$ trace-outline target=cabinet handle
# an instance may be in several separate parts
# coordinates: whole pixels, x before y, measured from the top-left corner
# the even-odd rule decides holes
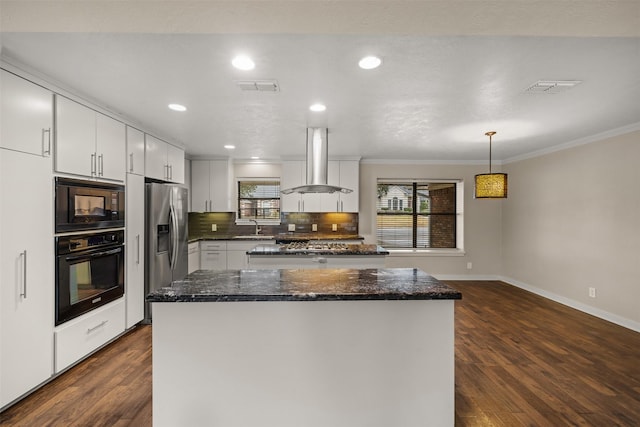
[[[169,179],[172,180],[172,165],[169,165]]]
[[[340,212],[343,212],[344,210],[343,201],[340,201]]]
[[[42,132],[42,140],[43,152],[43,156],[45,155],[50,156],[51,154],[51,128],[45,129],[43,127]],[[44,148],[45,144],[45,136],[44,138],[45,132],[48,136],[47,141],[47,147],[46,151]]]
[[[97,175],[96,174],[96,154],[94,153],[92,154],[91,155],[91,176]]]
[[[20,295],[21,296],[25,299],[27,298],[27,251],[26,249],[19,255],[24,258],[23,259],[23,289]]]
[[[93,327],[87,329],[87,334],[88,334],[104,326],[108,323],[108,320],[105,320],[103,321],[97,325]]]
[[[169,180],[169,165],[167,164],[165,164],[165,179]]]
[[[130,153],[129,156],[130,162],[129,171],[132,173],[134,170],[133,159],[134,161],[133,153]]]
[[[336,201],[336,210],[338,213],[340,209],[339,208],[339,201]]]
[[[138,233],[136,236],[137,254],[136,260],[136,264],[140,264],[140,236]]]
[[[98,156],[99,164],[99,176],[103,176],[104,175],[103,170],[103,154],[102,154]]]
[[[297,203],[298,209],[297,208],[298,212],[300,212],[301,208],[300,210],[301,205],[299,200]]]

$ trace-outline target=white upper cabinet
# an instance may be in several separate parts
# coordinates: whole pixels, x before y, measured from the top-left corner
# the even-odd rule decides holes
[[[53,101],[52,92],[4,70],[0,70],[0,115],[2,122],[0,129],[0,147],[32,154],[50,157],[52,144],[53,108]]]
[[[127,156],[126,160],[127,166],[127,173],[129,173],[144,176],[145,172],[145,141],[143,132],[127,125],[126,129],[127,151]]]
[[[183,150],[145,133],[145,176],[156,179],[178,183],[184,183],[184,150]]]
[[[125,180],[126,166],[126,160],[123,156],[126,151],[126,126],[120,122],[100,113],[96,113],[96,142],[97,164],[97,171],[98,177],[121,180]]]
[[[124,181],[125,177],[126,132],[124,124],[69,99],[56,95],[55,168],[57,172],[79,175],[90,177]]]
[[[233,210],[231,200],[231,170],[230,161],[225,159],[219,160],[192,160],[191,165],[191,177],[192,211],[199,212],[224,212]]]

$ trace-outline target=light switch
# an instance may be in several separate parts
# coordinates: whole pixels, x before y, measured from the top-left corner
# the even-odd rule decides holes
[[[289,224],[288,227],[288,231],[295,231],[295,224]]]
[[[332,231],[337,231],[337,224],[332,224]]]
[[[316,232],[317,230],[317,224],[312,224],[312,231]]]
[[[211,231],[215,232],[216,230],[217,232],[217,224],[211,224]]]

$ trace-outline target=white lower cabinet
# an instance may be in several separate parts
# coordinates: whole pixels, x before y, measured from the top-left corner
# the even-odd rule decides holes
[[[229,241],[227,244],[227,269],[249,269],[249,261],[247,251],[249,251],[258,245],[256,242],[243,242]],[[275,240],[271,241],[260,241],[259,245],[266,245],[275,244]]]
[[[192,273],[192,272],[200,269],[200,253],[199,242],[193,242],[188,244],[188,273]]]
[[[0,409],[50,378],[53,373],[54,283],[53,195],[52,158],[22,153],[0,148]]]
[[[126,327],[129,328],[143,320],[145,303],[144,284],[145,260],[144,248],[145,236],[145,184],[143,175],[127,174],[126,199],[126,266],[125,287],[126,309]]]
[[[113,302],[94,310],[87,314],[63,324],[55,329],[55,372],[59,373],[125,331],[125,301],[123,297]]]
[[[200,243],[200,268],[207,270],[221,270],[227,269],[227,242],[211,241],[204,241]]]

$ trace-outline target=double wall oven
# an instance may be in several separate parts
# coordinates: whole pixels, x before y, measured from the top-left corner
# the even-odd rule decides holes
[[[56,251],[56,291],[55,324],[59,325],[123,296],[124,288],[125,249],[124,245],[125,191],[122,185],[102,183],[56,177],[55,239]]]

